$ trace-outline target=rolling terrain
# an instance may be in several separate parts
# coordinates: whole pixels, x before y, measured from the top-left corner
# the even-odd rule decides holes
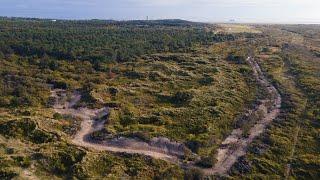
[[[119,179],[202,179],[206,178],[277,179],[316,179],[320,177],[319,170],[319,117],[320,27],[315,25],[229,25],[197,23],[179,20],[139,21],[105,21],[99,20],[81,21],[25,19],[21,18],[0,18],[0,179]]]

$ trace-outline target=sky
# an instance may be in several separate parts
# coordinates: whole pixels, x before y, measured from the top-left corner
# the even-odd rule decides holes
[[[107,19],[122,20],[145,19],[149,16],[149,19],[181,19],[205,22],[227,22],[231,20],[238,22],[267,23],[320,23],[320,0],[0,0],[0,16],[19,17],[32,17],[58,19]]]

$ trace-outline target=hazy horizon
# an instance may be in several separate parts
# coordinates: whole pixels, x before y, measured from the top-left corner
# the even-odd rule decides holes
[[[81,0],[46,0],[45,2],[40,0],[2,0],[0,11],[0,16],[15,17],[47,18],[52,19],[74,19],[78,20],[89,19],[102,19],[125,20],[129,20],[146,19],[148,15],[150,20],[159,19],[181,19],[202,22],[228,22],[232,19],[239,23],[305,23],[320,24],[320,13],[317,12],[320,5],[320,1],[312,0],[256,0],[231,0],[227,1],[219,0],[156,0],[152,1],[142,0],[119,0],[115,2],[96,0],[89,1]]]

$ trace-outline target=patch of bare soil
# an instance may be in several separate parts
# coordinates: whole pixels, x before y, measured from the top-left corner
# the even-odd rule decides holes
[[[51,91],[52,96],[56,100],[53,106],[54,110],[58,113],[71,116],[78,117],[82,119],[81,128],[76,134],[72,142],[76,145],[101,151],[123,152],[124,153],[141,154],[153,157],[154,158],[166,160],[173,162],[178,162],[179,157],[183,157],[185,150],[185,145],[175,142],[171,142],[168,138],[154,138],[149,142],[144,142],[136,139],[121,137],[103,141],[99,141],[92,139],[90,135],[94,132],[104,129],[105,124],[107,120],[107,116],[109,112],[108,106],[100,109],[78,108],[73,107],[80,101],[81,97],[80,92],[74,92],[70,98],[68,99],[65,91],[60,89],[55,89]]]

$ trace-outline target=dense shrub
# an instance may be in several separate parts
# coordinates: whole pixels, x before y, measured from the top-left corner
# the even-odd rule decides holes
[[[231,54],[228,55],[226,59],[228,60],[226,61],[232,62],[238,64],[245,64],[245,58],[242,56],[235,55],[231,53]]]
[[[190,140],[192,141],[188,141],[185,143],[186,145],[192,152],[197,153],[198,153],[199,148],[202,146],[202,143],[198,141],[194,141]]]
[[[136,124],[138,122],[136,118],[135,118],[133,113],[127,108],[126,107],[123,111],[123,112],[120,116],[120,124],[123,126],[127,126],[132,124]]]
[[[140,117],[138,121],[141,124],[145,124],[160,125],[164,125],[165,123],[165,122],[161,117],[157,116],[150,116],[148,117]]]
[[[112,96],[116,96],[118,94],[119,90],[118,89],[114,87],[110,87],[109,89],[108,87],[108,91]]]
[[[201,158],[200,160],[196,162],[196,165],[201,167],[208,168],[212,168],[215,162],[215,159],[212,157],[201,157]]]
[[[127,135],[127,137],[133,138],[137,138],[143,141],[148,142],[151,140],[151,137],[149,133],[147,132],[134,132]]]
[[[131,79],[141,79],[145,78],[145,75],[142,73],[134,71],[127,71],[126,73],[125,71],[125,76],[126,76]]]
[[[68,84],[66,82],[60,81],[49,81],[48,83],[53,85],[53,88],[58,89],[67,89],[68,88]]]
[[[184,180],[200,180],[204,178],[205,177],[203,173],[200,169],[190,169],[186,171],[184,176]]]
[[[85,152],[76,148],[72,146],[66,147],[68,146],[62,145],[63,146],[59,147],[60,150],[51,154],[47,155],[48,154],[38,154],[36,158],[43,168],[49,172],[54,174],[60,177],[66,177],[70,178],[70,177],[74,176],[75,165],[83,159],[83,158],[86,154]]]
[[[199,84],[204,85],[211,85],[213,83],[214,79],[212,77],[208,76],[205,76],[199,80]]]
[[[15,156],[17,157],[13,157],[13,158],[18,165],[24,168],[28,168],[31,164],[31,160],[30,157],[26,156]]]
[[[171,98],[171,102],[178,105],[184,105],[190,103],[193,98],[193,94],[189,92],[178,92],[174,94]]]
[[[8,171],[0,170],[0,179],[6,180],[10,180],[17,176],[19,175],[17,173],[12,171]]]
[[[14,120],[4,123],[0,124],[0,134],[1,134],[7,137],[14,137],[29,140],[33,142],[38,144],[50,142],[54,140],[55,136],[53,135],[38,129],[36,123],[32,120],[27,118],[27,119],[18,120]]]
[[[54,113],[53,116],[54,119],[59,120],[63,118],[63,116],[59,113]]]

